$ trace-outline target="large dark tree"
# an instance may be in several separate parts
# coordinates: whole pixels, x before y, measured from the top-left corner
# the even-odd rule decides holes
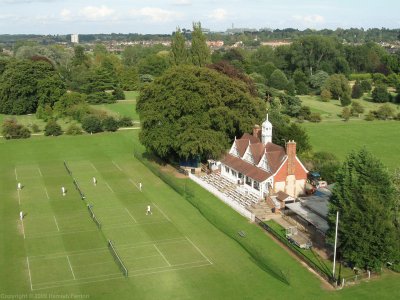
[[[0,112],[7,114],[20,114],[35,113],[39,104],[47,104],[52,105],[65,91],[64,85],[53,66],[49,63],[41,60],[37,61],[25,60],[20,60],[8,63],[4,72],[0,77]]]
[[[334,238],[336,213],[338,210],[340,217],[339,222],[338,249],[341,256],[344,260],[360,268],[370,269],[379,271],[382,266],[388,262],[398,262],[400,258],[400,243],[398,229],[394,226],[397,201],[395,190],[392,179],[387,170],[378,159],[365,149],[359,151],[351,153],[338,171],[336,177],[336,183],[330,203],[328,237],[332,243]]]
[[[262,101],[251,96],[246,85],[241,81],[230,78],[211,69],[192,66],[178,66],[170,69],[164,74],[153,82],[144,86],[137,104],[137,110],[140,116],[142,127],[140,138],[141,142],[152,152],[165,159],[192,158],[198,156],[202,158],[219,157],[226,149],[233,138],[251,130],[252,126],[260,122],[265,114],[265,108]]]

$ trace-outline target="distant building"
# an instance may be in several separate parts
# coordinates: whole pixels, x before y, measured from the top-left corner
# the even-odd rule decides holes
[[[209,47],[218,48],[223,46],[224,45],[224,41],[220,40],[216,40],[218,41],[206,41],[206,43]]]
[[[274,48],[280,46],[287,46],[292,44],[292,41],[282,40],[273,40],[275,41],[271,41],[261,42],[262,47],[263,46],[269,46]]]
[[[79,35],[77,34],[71,34],[71,43],[75,43],[78,44],[79,42]]]

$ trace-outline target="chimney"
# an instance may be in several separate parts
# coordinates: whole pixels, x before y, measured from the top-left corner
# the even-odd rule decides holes
[[[259,125],[254,125],[253,130],[253,136],[258,138],[261,142],[261,129]]]
[[[288,157],[288,175],[294,175],[296,170],[296,143],[293,139],[292,141],[288,140],[290,141],[286,143],[286,153]]]

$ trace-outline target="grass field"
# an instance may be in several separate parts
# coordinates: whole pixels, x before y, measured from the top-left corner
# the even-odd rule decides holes
[[[131,100],[122,100],[112,104],[92,105],[93,108],[102,110],[115,117],[127,116],[132,118],[132,120],[138,122],[140,118],[136,112],[136,99],[130,96]],[[0,132],[4,120],[10,118],[16,118],[17,122],[31,129],[31,126],[34,124],[38,125],[40,131],[43,131],[46,124],[46,122],[40,119],[37,119],[35,114],[27,115],[8,115],[0,114]],[[76,121],[67,119],[58,119],[57,122],[61,126],[64,131],[73,123],[78,124]],[[127,95],[134,95],[138,92],[125,92],[129,94]]]
[[[28,127],[31,131],[31,126],[34,124],[38,125],[40,131],[43,131],[46,124],[46,122],[40,119],[36,118],[35,114],[27,115],[8,115],[0,114],[0,130],[1,132],[2,125],[4,120],[12,118],[16,119],[18,123]],[[73,122],[73,124],[77,124],[77,122],[73,120],[61,119],[60,119],[56,122],[63,128],[61,129],[66,130]]]
[[[98,109],[103,110],[116,117],[125,116],[131,117],[133,121],[139,121],[139,117],[137,113],[136,112],[136,101],[134,100],[122,100],[115,103],[110,104],[92,105],[92,107]]]
[[[33,297],[50,298],[59,295],[81,295],[95,299],[232,299],[377,299],[396,299],[400,290],[392,288],[400,281],[400,275],[385,273],[383,278],[339,291],[328,291],[321,288],[322,283],[310,272],[273,241],[260,229],[243,218],[198,186],[194,186],[204,203],[232,226],[233,232],[243,228],[247,234],[246,238],[256,241],[263,252],[283,270],[289,280],[289,284],[285,284],[264,271],[240,245],[209,223],[198,210],[156,177],[132,156],[132,149],[137,140],[137,131],[126,131],[117,133],[55,138],[37,137],[26,140],[0,141],[0,279],[0,295],[29,295]],[[129,271],[129,277],[125,278],[107,247],[108,239],[113,240],[117,251]],[[86,196],[85,202],[81,199],[63,165],[65,159],[73,174]],[[100,231],[88,213],[87,204],[90,204],[102,226]],[[146,205],[151,205],[154,214],[146,216]],[[20,209],[26,214],[22,223],[18,218]],[[24,187],[20,192],[16,190],[16,182],[21,182]],[[66,197],[61,195],[61,185],[67,189]],[[92,176],[97,177],[97,186],[92,183]],[[137,188],[139,182],[143,183],[143,191]]]
[[[126,116],[130,117],[135,121],[139,121],[139,117],[137,113],[136,112],[136,102],[139,95],[139,91],[124,91],[126,99],[118,101],[117,103],[100,105],[95,105],[92,107],[104,110],[117,117],[120,116]]]
[[[302,105],[309,106],[312,112],[316,112],[320,113],[323,121],[336,121],[341,119],[339,116],[344,108],[340,104],[340,100],[331,100],[328,102],[321,102],[319,96],[297,96],[302,100]],[[372,102],[370,97],[366,94],[362,99],[356,99],[365,109],[364,116],[371,110],[375,110],[381,106],[381,103],[376,103]],[[391,103],[387,103],[394,108],[396,113],[400,112],[400,105]],[[361,118],[353,117],[352,116],[351,120],[361,120],[365,117],[361,116]]]
[[[328,151],[333,153],[340,159],[344,159],[351,150],[357,150],[364,146],[380,159],[388,168],[393,169],[400,166],[399,154],[400,152],[400,122],[396,121],[351,121],[347,122],[339,121],[331,121],[333,122],[310,123],[303,123],[302,125],[307,131],[310,137],[310,141],[315,151]]]

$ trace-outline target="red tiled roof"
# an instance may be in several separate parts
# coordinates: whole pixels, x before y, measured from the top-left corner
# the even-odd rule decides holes
[[[239,151],[240,158],[227,154],[221,161],[221,162],[239,172],[257,181],[262,182],[268,178],[280,168],[286,156],[286,152],[284,148],[272,143],[262,144],[258,138],[246,133],[242,137],[242,138],[235,141],[237,150]],[[264,154],[267,156],[268,163],[270,168],[270,172],[268,172],[255,166],[260,162]],[[254,161],[254,165],[241,159],[246,151],[248,146],[250,141],[250,148]]]
[[[259,182],[262,182],[269,178],[274,173],[267,172],[241,159],[237,157],[233,156],[229,154],[225,154],[227,155],[220,162],[224,164],[245,175]]]
[[[238,150],[240,156],[243,157],[247,148],[249,144],[249,140],[241,139],[239,139],[235,141],[237,150]]]
[[[250,140],[250,143],[253,144],[260,143],[260,142],[259,138],[252,135],[248,133],[244,133],[240,140]]]
[[[277,198],[279,201],[283,201],[289,197],[290,197],[289,195],[281,191],[280,190],[277,194]]]
[[[253,156],[254,162],[256,164],[258,164],[262,157],[264,153],[264,145],[261,143],[257,143],[255,144],[251,144],[250,147],[251,152]]]
[[[265,148],[266,150],[267,160],[272,171],[273,171],[274,174],[279,168],[282,164],[286,155],[286,153],[283,147],[270,143],[268,143]]]

